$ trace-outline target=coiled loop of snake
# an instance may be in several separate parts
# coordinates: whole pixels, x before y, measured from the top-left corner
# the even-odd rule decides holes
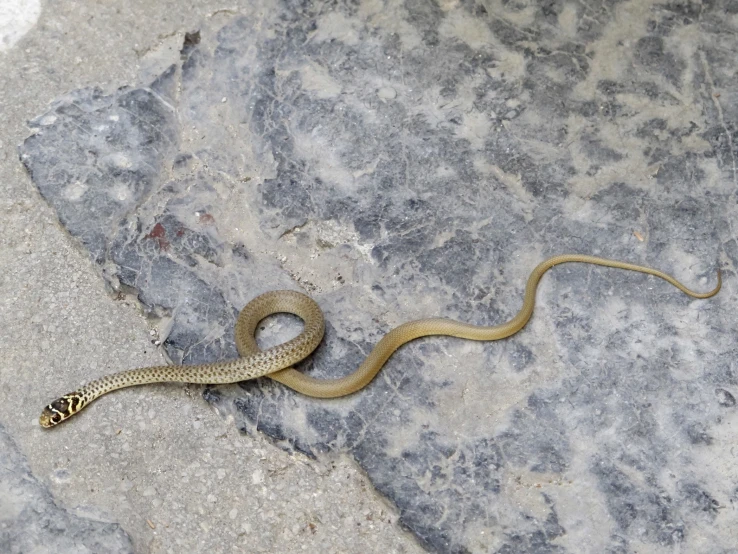
[[[241,357],[237,359],[193,366],[158,366],[124,371],[90,382],[81,388],[54,401],[44,409],[39,421],[43,427],[51,427],[72,416],[94,400],[111,391],[124,387],[159,382],[182,382],[212,384],[238,382],[263,376],[267,376],[305,395],[321,398],[334,398],[352,394],[370,383],[393,353],[402,345],[417,338],[434,335],[444,335],[479,341],[493,341],[511,336],[524,327],[533,313],[537,286],[543,274],[556,265],[572,261],[640,272],[660,277],[690,296],[703,299],[717,294],[721,287],[721,274],[718,268],[717,287],[705,293],[694,292],[669,275],[652,268],[593,256],[571,254],[552,257],[536,266],[528,279],[521,310],[508,322],[493,326],[477,326],[442,318],[424,319],[405,323],[391,330],[381,339],[356,371],[345,377],[334,379],[318,379],[305,375],[290,367],[313,352],[322,340],[324,332],[324,319],[319,306],[306,295],[292,291],[274,291],[260,295],[246,305],[240,314],[235,329],[236,344]],[[254,335],[258,323],[267,316],[276,313],[292,313],[303,319],[305,326],[303,332],[292,340],[263,351],[258,347]]]

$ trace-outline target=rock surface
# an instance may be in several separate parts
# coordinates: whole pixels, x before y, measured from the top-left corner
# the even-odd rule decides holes
[[[133,553],[133,548],[129,537],[117,523],[100,521],[74,514],[57,505],[49,492],[31,473],[27,462],[4,427],[0,426],[0,552],[8,554],[24,554],[32,552],[53,552],[63,554],[86,552]]]
[[[523,332],[501,343],[482,344],[438,337],[418,341],[396,353],[377,379],[357,396],[331,401],[307,399],[267,380],[208,389],[204,396],[243,430],[264,432],[282,445],[316,456],[326,452],[349,453],[379,490],[399,508],[402,521],[431,552],[627,552],[638,548],[734,551],[738,477],[732,446],[738,436],[735,297],[737,167],[734,55],[738,43],[736,7],[728,2],[696,7],[689,3],[483,4],[405,2],[340,4],[332,10],[287,1],[187,35],[179,62],[147,82],[107,93],[94,88],[74,90],[29,124],[34,132],[21,147],[21,160],[65,227],[84,245],[114,288],[134,292],[151,313],[170,322],[164,346],[173,362],[195,363],[235,356],[233,325],[239,309],[256,294],[276,288],[304,288],[320,302],[329,320],[325,343],[300,369],[323,378],[352,372],[384,332],[409,319],[440,316],[491,326],[515,315],[529,271],[546,256],[567,252],[586,253],[655,266],[702,291],[714,287],[716,262],[724,269],[725,290],[712,300],[694,300],[652,276],[576,264],[558,267],[544,278],[534,319]],[[268,346],[298,333],[295,319],[280,316],[265,323],[261,339]]]

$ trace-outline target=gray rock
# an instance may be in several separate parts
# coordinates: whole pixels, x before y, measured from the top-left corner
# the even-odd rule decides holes
[[[325,343],[300,369],[325,378],[352,372],[384,332],[407,319],[442,315],[485,326],[505,321],[516,313],[529,270],[549,254],[587,253],[659,267],[703,291],[713,287],[716,256],[723,266],[727,289],[711,301],[696,301],[651,276],[576,264],[559,267],[544,279],[535,320],[523,332],[501,343],[480,345],[447,338],[423,339],[398,351],[372,385],[353,397],[328,402],[303,397],[267,380],[207,389],[205,397],[246,431],[261,430],[281,445],[313,455],[339,451],[352,455],[379,490],[401,509],[401,520],[431,552],[627,552],[639,546],[690,549],[709,543],[715,552],[736,552],[727,522],[734,518],[738,487],[726,438],[736,421],[734,396],[738,393],[735,300],[730,294],[738,255],[736,236],[736,103],[719,98],[738,85],[733,59],[738,33],[721,6],[658,5],[629,11],[615,3],[507,5],[492,17],[482,4],[439,5],[410,1],[378,15],[347,4],[325,13],[307,4],[286,2],[264,13],[263,20],[236,18],[215,33],[205,29],[181,51],[183,59],[150,84],[105,94],[92,89],[75,91],[30,123],[34,133],[21,147],[21,159],[62,222],[104,268],[111,287],[134,289],[148,310],[173,318],[165,349],[175,362],[194,363],[235,356],[232,332],[238,308],[263,290],[305,287],[325,309],[329,321]],[[277,342],[297,332],[293,320],[264,324],[263,340]],[[691,32],[699,32],[699,46],[677,48]]]
[[[76,515],[59,506],[45,486],[32,475],[28,463],[2,425],[0,425],[0,552],[8,554],[26,554],[34,552],[53,552],[61,554],[86,552],[93,553],[133,553],[131,540],[118,524],[90,519]]]

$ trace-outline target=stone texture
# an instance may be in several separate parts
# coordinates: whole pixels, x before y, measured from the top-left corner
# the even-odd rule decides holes
[[[33,476],[26,460],[4,428],[0,425],[0,551],[9,554],[23,554],[33,552],[56,552],[61,554],[86,552],[133,553],[130,539],[117,523],[101,521],[76,515],[61,507],[56,503],[44,485]]]
[[[716,261],[724,270],[725,290],[713,300],[696,301],[651,276],[581,265],[561,266],[544,279],[534,320],[523,332],[499,344],[479,344],[444,338],[424,339],[402,349],[368,388],[353,397],[328,402],[304,398],[268,380],[206,390],[205,397],[246,431],[260,430],[282,445],[315,456],[329,452],[349,453],[380,491],[399,508],[402,521],[431,552],[626,552],[638,549],[735,552],[732,527],[738,503],[738,475],[731,447],[737,437],[735,348],[736,178],[736,9],[732,3],[589,2],[585,4],[422,3],[411,1],[336,5],[330,10],[295,2],[278,3],[187,36],[180,61],[150,81],[106,94],[96,89],[74,90],[29,124],[34,132],[21,147],[21,159],[64,225],[89,251],[115,289],[134,290],[149,311],[172,319],[164,348],[175,362],[193,363],[235,356],[231,330],[239,307],[266,289],[303,287],[323,305],[329,321],[325,343],[301,368],[323,378],[352,372],[382,334],[405,320],[443,315],[481,325],[502,322],[516,314],[527,274],[543,257],[564,252],[589,253],[659,267],[701,291],[713,287]],[[279,343],[300,328],[291,318],[271,318],[263,327],[263,344]]]

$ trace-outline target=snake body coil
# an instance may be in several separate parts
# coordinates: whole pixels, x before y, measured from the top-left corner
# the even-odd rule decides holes
[[[159,366],[123,371],[91,382],[74,392],[65,395],[51,403],[43,411],[39,421],[43,427],[51,427],[72,416],[94,400],[111,391],[129,386],[160,382],[179,382],[213,384],[233,383],[263,376],[268,376],[305,395],[322,398],[333,398],[351,394],[363,388],[373,379],[393,353],[402,345],[417,338],[432,335],[444,335],[479,341],[494,341],[511,336],[524,327],[533,313],[537,286],[543,274],[554,265],[571,262],[580,262],[640,272],[660,277],[690,296],[703,299],[717,294],[721,287],[721,277],[719,269],[717,286],[711,291],[704,293],[694,292],[669,275],[648,267],[586,255],[559,255],[540,263],[531,273],[526,286],[522,308],[510,321],[496,326],[477,326],[442,318],[417,320],[402,324],[389,332],[381,339],[356,371],[345,377],[334,379],[318,379],[307,376],[290,367],[313,352],[322,340],[324,332],[324,318],[319,306],[309,297],[295,291],[274,291],[260,295],[246,305],[239,315],[235,328],[235,337],[240,359],[190,366]],[[303,319],[305,326],[301,334],[287,342],[263,351],[258,347],[254,335],[258,323],[267,316],[276,313],[292,313]]]

